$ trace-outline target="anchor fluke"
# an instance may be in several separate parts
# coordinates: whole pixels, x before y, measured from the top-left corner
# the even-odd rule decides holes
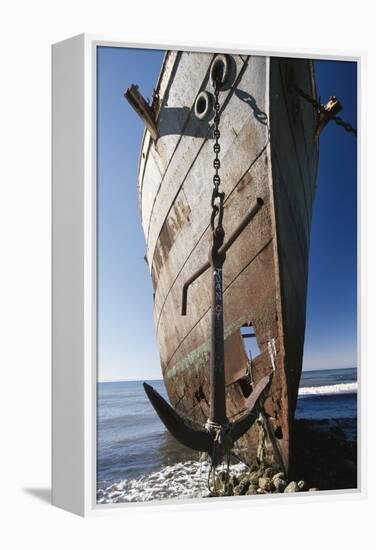
[[[261,408],[261,404],[260,402],[263,395],[271,381],[271,375],[267,375],[260,380],[254,389],[251,395],[247,401],[248,412],[234,422],[232,423],[231,434],[232,442],[234,443],[243,435],[247,432],[257,419]]]
[[[182,444],[195,450],[203,452],[211,453],[213,443],[212,438],[207,430],[193,429],[183,417],[177,413],[157,391],[153,387],[146,383],[143,384],[144,389],[150,401],[161,420],[173,436]]]
[[[215,444],[215,434],[206,428],[205,429],[193,428],[188,421],[175,410],[169,404],[153,387],[146,383],[143,383],[145,391],[150,401],[161,420],[173,436],[182,444],[192,449],[212,455]],[[252,393],[250,398],[247,404],[250,410],[237,420],[228,424],[228,432],[232,443],[235,443],[240,437],[246,433],[256,420],[258,416],[261,404],[262,397],[270,382],[272,376],[268,375],[259,381]]]

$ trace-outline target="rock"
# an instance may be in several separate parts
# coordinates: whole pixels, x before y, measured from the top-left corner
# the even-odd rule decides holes
[[[258,471],[259,467],[257,464],[253,464],[250,468],[250,472],[252,473]]]
[[[249,479],[250,482],[258,485],[258,481],[260,476],[259,473],[260,472],[254,472],[250,474]]]
[[[306,482],[307,481],[301,480],[298,483],[298,490],[301,492],[306,491],[308,490],[308,486]]]
[[[283,493],[287,486],[287,481],[281,478],[278,478],[274,479],[273,477],[273,484],[276,491],[276,492]]]
[[[238,486],[239,490],[239,494],[241,495],[245,495],[247,492],[250,485],[250,481],[248,480],[243,480]]]
[[[275,471],[272,467],[267,467],[264,471],[264,477],[267,477],[272,478]]]
[[[275,474],[272,479],[273,481],[273,482],[277,479],[284,479],[284,480],[286,479],[285,476],[284,472],[279,472]]]
[[[240,484],[243,480],[245,480],[249,481],[249,474],[250,476],[249,472],[247,472],[245,473],[240,474],[239,473],[238,478]]]
[[[231,480],[234,487],[236,487],[239,483],[239,478],[235,475],[233,475]]]
[[[261,477],[258,482],[259,488],[267,492],[271,492],[273,487],[270,479],[266,477]]]
[[[217,477],[221,482],[225,482],[227,477],[227,472],[225,471],[220,471]]]
[[[250,484],[249,486],[246,494],[249,495],[253,495],[257,494],[257,488],[254,484]]]
[[[298,492],[298,485],[295,481],[291,481],[287,486],[284,491],[284,493],[293,493]]]
[[[249,480],[242,480],[238,485],[234,487],[234,495],[245,495],[247,492],[250,485],[250,484]]]
[[[221,481],[219,477],[215,480],[215,482],[214,487],[216,492],[221,493],[224,491],[224,486],[225,486],[224,482]]]

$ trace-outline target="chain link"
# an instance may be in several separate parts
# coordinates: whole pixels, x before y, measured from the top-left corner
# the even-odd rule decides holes
[[[319,111],[324,111],[324,105],[323,105],[307,94],[300,88],[294,84],[292,86],[299,95],[308,102],[316,109]],[[358,131],[349,123],[344,121],[341,117],[337,116],[330,116],[329,118],[335,122],[338,125],[344,128],[344,130],[356,136]]]
[[[336,124],[344,128],[344,130],[348,132],[353,134],[353,135],[357,136],[357,129],[356,129],[349,123],[344,121],[341,117],[337,116],[334,116],[333,119]]]
[[[215,98],[214,107],[215,112],[213,136],[215,141],[213,147],[213,149],[215,156],[213,163],[213,167],[215,172],[213,178],[213,189],[211,201],[212,210],[210,224],[214,235],[218,237],[223,233],[223,225],[222,227],[225,193],[219,191],[221,180],[219,175],[219,171],[221,164],[219,157],[219,154],[221,149],[219,141],[220,137],[220,132],[219,128],[220,118],[219,90],[220,86],[220,76],[214,81],[214,94]]]

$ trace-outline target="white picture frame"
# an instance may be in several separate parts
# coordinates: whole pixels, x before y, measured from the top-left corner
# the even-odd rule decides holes
[[[145,506],[145,504],[111,505],[96,505],[96,456],[97,310],[96,287],[97,258],[96,253],[97,212],[96,193],[96,48],[100,46],[207,51],[268,55],[354,61],[358,63],[358,149],[359,153],[358,174],[358,219],[362,217],[363,189],[361,183],[362,169],[363,117],[360,107],[364,93],[360,85],[364,77],[364,54],[311,51],[269,51],[256,48],[235,49],[228,45],[150,44],[132,44],[119,40],[83,34],[52,45],[52,236],[53,244],[52,265],[52,504],[82,516],[96,515],[131,506]],[[292,499],[319,499],[357,498],[365,494],[364,439],[364,412],[365,402],[363,389],[365,382],[364,370],[359,368],[358,391],[358,451],[359,455],[358,486],[356,490],[322,492],[306,496],[302,494],[288,495]],[[358,300],[359,330],[362,324],[363,313],[360,309],[362,278],[359,270],[361,250],[359,245],[358,266]],[[240,500],[231,499],[231,505],[242,506],[256,505],[254,500]],[[209,498],[206,503],[211,507],[221,505]],[[362,333],[360,331],[358,349],[359,366]],[[162,506],[160,502],[146,505]],[[182,501],[191,505],[194,501]],[[163,505],[177,506],[167,502]],[[358,240],[360,235],[358,220]]]

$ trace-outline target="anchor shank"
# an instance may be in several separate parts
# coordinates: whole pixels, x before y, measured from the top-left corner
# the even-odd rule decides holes
[[[213,273],[212,291],[211,326],[211,343],[210,366],[210,420],[216,424],[223,425],[227,422],[225,398],[224,350],[224,334],[223,311],[222,274],[222,268],[223,262],[215,262]]]

